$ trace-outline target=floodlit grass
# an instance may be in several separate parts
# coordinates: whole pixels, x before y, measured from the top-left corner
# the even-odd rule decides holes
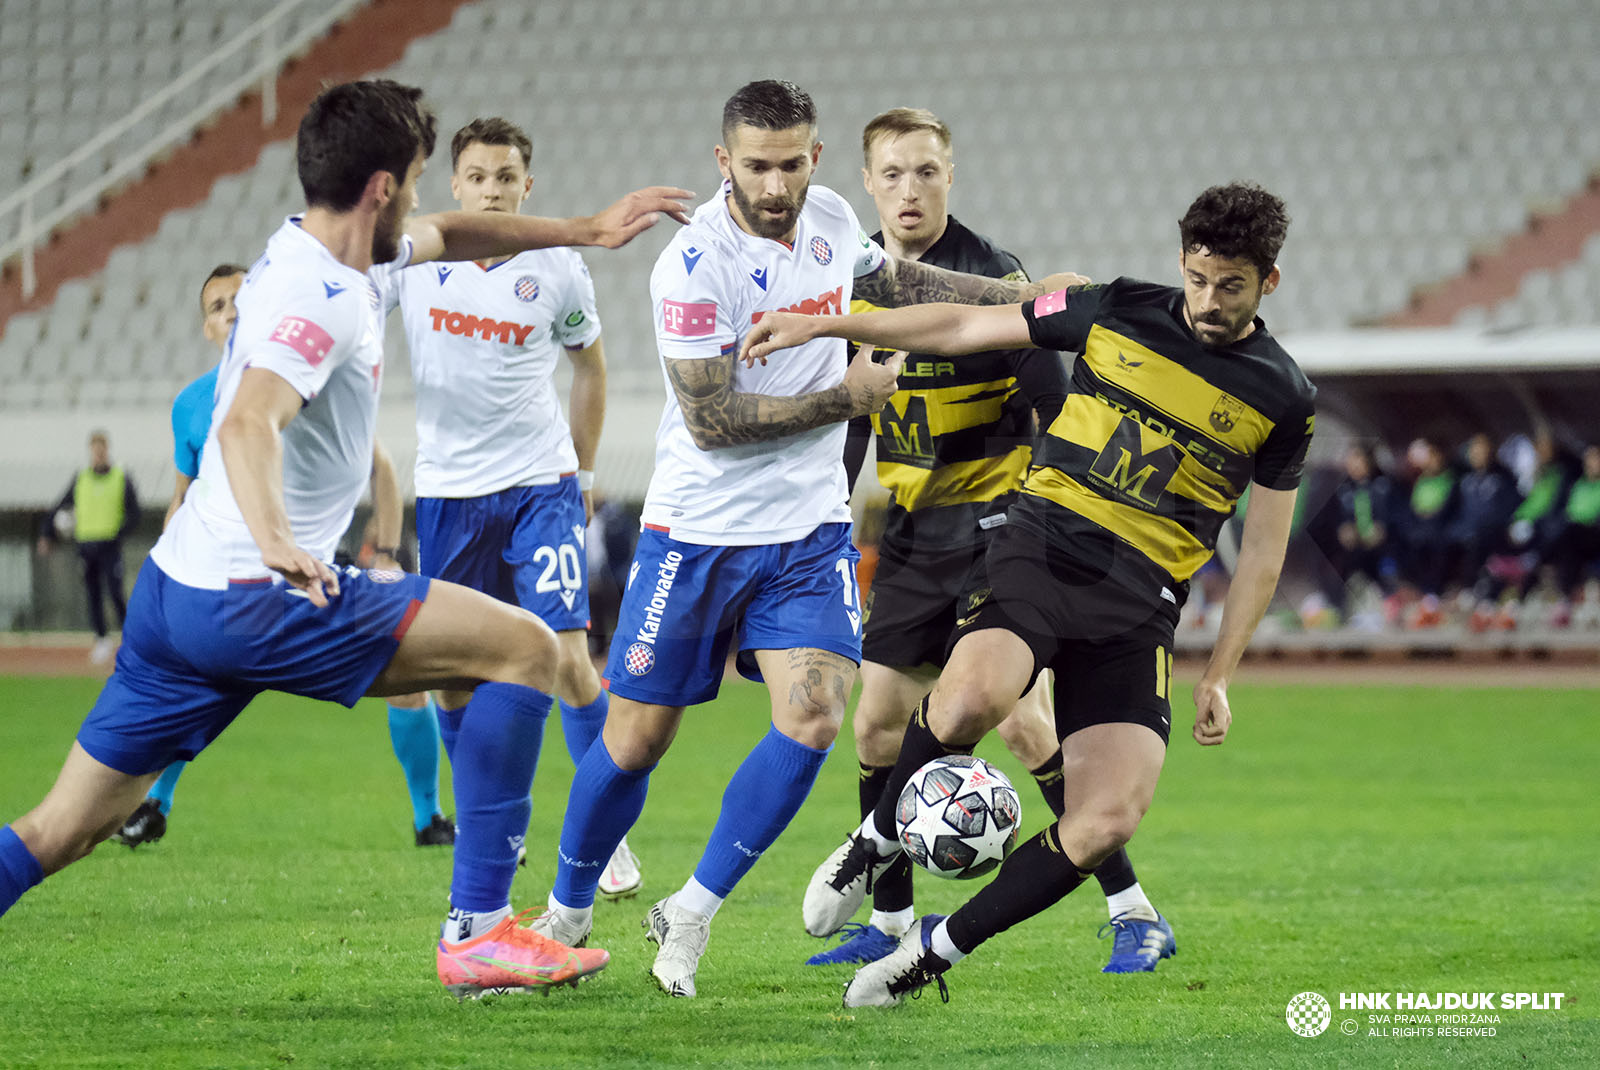
[[[448,891],[449,852],[411,847],[408,806],[377,701],[354,710],[276,695],[263,696],[184,777],[166,840],[133,853],[112,843],[29,894],[0,923],[0,1065],[70,1067],[750,1066],[1493,1065],[1593,1065],[1600,1054],[1600,860],[1595,769],[1600,767],[1600,691],[1236,686],[1234,735],[1223,749],[1203,751],[1178,732],[1155,805],[1131,851],[1144,886],[1175,925],[1180,953],[1152,975],[1102,976],[1104,903],[1092,882],[1049,912],[995,939],[949,974],[950,1004],[932,992],[896,1011],[842,1011],[839,997],[849,969],[801,966],[820,945],[800,929],[799,892],[814,865],[855,819],[854,761],[847,731],[801,815],[718,914],[695,1001],[670,1001],[650,983],[640,918],[692,872],[733,767],[766,729],[764,691],[732,683],[717,702],[690,712],[630,841],[644,860],[646,887],[637,900],[598,904],[594,942],[613,951],[612,966],[579,989],[458,1005],[437,986],[432,948]],[[0,678],[0,820],[15,816],[43,795],[97,686],[93,681]],[[1494,1038],[1368,1037],[1367,1012],[1339,1012],[1338,992],[1565,992],[1562,1010],[1501,1010]],[[516,905],[542,905],[572,767],[553,729],[536,784],[529,867],[516,877]],[[1335,1001],[1333,1028],[1315,1039],[1294,1036],[1283,1019],[1289,997],[1309,989]],[[923,877],[918,908],[947,912],[971,889]],[[1043,804],[1014,761],[999,758],[1023,790],[1025,830],[1042,825]]]

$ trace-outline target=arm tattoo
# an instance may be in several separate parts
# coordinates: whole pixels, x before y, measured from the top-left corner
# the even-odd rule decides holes
[[[843,384],[822,391],[787,397],[738,392],[733,383],[737,353],[706,359],[667,359],[668,376],[684,416],[685,423],[697,447],[708,450],[775,439],[850,418],[852,411],[850,393]]]
[[[890,257],[877,271],[854,281],[853,296],[884,308],[935,302],[982,305],[1019,303],[1044,293],[1041,283],[993,278],[951,271],[915,261]]]

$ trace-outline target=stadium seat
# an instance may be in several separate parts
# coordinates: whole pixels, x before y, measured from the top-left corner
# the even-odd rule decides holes
[[[1030,267],[1171,278],[1171,224],[1200,183],[1250,176],[1286,193],[1295,222],[1284,263],[1293,270],[1269,308],[1275,331],[1337,327],[1394,311],[1414,289],[1459,272],[1470,250],[1520,231],[1530,210],[1573,194],[1600,163],[1599,21],[1591,0],[1477,0],[1468,19],[1443,0],[1287,1],[1256,11],[1214,0],[1152,0],[1155,11],[1103,4],[1066,12],[1053,0],[1018,0],[972,20],[960,0],[926,0],[915,19],[857,0],[819,0],[809,8],[804,47],[782,70],[817,95],[827,149],[819,178],[845,194],[871,228],[871,205],[857,182],[857,136],[866,117],[895,104],[930,103],[953,125],[959,162],[954,211],[1011,247]],[[710,194],[717,110],[733,85],[766,69],[742,43],[771,31],[769,14],[739,0],[703,0],[689,25],[677,0],[629,0],[584,6],[485,0],[457,8],[448,29],[413,43],[391,73],[424,84],[440,117],[442,146],[422,184],[424,208],[448,206],[446,145],[453,126],[487,110],[524,122],[534,140],[537,210],[574,211],[637,180],[666,179]],[[198,6],[173,0],[0,0],[0,25],[28,30],[0,34],[0,192],[16,185],[27,160],[36,174],[95,131],[71,117],[112,118],[272,8],[274,0]],[[193,281],[219,259],[249,260],[299,199],[291,142],[270,145],[246,174],[221,179],[194,210],[172,214],[134,252],[119,251],[99,276],[100,315],[120,315],[152,338],[129,359],[141,375],[162,365],[184,377],[194,354]],[[618,388],[660,389],[648,316],[641,311],[652,257],[592,257]],[[1513,300],[1465,315],[1467,322],[1599,322],[1600,240],[1584,262],[1529,281]],[[10,330],[52,345],[91,330],[86,293],[65,289],[56,309]],[[883,40],[895,40],[940,78],[912,85],[883,55]],[[1246,100],[1223,133],[1174,101]],[[410,389],[404,359],[390,363],[390,390]],[[204,97],[204,85],[163,113],[168,122]],[[1180,32],[1169,41],[1147,39],[1151,18]],[[1198,55],[1208,60],[1203,87],[1187,74]],[[1383,281],[1364,281],[1374,262],[1387,265]],[[60,188],[47,191],[39,210],[59,202]],[[149,139],[154,120],[128,138]],[[8,331],[0,361],[14,358]],[[601,55],[596,40],[621,42]]]

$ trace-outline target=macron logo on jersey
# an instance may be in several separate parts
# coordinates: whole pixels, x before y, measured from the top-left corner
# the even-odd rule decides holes
[[[334,283],[325,282],[323,283],[327,299],[331,299],[344,292],[345,287]]]
[[[436,308],[430,308],[429,313],[432,319],[432,328],[436,333],[441,331],[454,335],[479,335],[484,341],[496,340],[521,346],[534,329],[534,325],[525,325]]]
[[[333,347],[333,340],[330,334],[317,325],[308,320],[290,316],[283,319],[272,331],[269,340],[284,345],[298,353],[314,368],[321,364]]]
[[[767,288],[767,271],[764,267],[751,271],[750,276],[760,289],[765,292]]]
[[[715,332],[717,305],[713,302],[680,302],[664,299],[662,328],[667,333],[689,338],[709,336]]]
[[[444,285],[454,269],[446,264],[440,264],[436,266],[440,286]]]
[[[691,275],[703,253],[702,251],[691,247],[681,253],[686,270],[686,275]]]
[[[819,295],[815,298],[801,301],[782,309],[759,311],[751,315],[752,324],[757,323],[766,311],[774,311],[791,312],[806,315],[842,314],[842,285]]]

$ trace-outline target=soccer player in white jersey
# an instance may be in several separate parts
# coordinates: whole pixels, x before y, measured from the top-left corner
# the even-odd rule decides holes
[[[737,882],[798,812],[837,733],[860,658],[860,616],[842,450],[848,418],[879,410],[893,392],[903,354],[876,365],[867,354],[846,366],[844,344],[822,344],[771,368],[735,369],[739,341],[761,315],[771,310],[843,311],[856,293],[887,307],[934,298],[990,304],[1046,292],[1045,285],[981,278],[889,258],[863,232],[847,201],[810,181],[821,151],[814,106],[806,93],[788,82],[760,81],[743,86],[725,105],[717,162],[725,183],[662,252],[651,279],[657,339],[670,391],[657,436],[656,467],[644,507],[644,525],[606,671],[613,698],[600,745],[589,748],[573,781],[548,912],[534,927],[570,945],[589,939],[597,874],[643,808],[649,772],[667,750],[686,707],[715,697],[731,642],[744,675],[766,682],[772,699],[771,727],[734,774],[705,852],[685,887],[651,907],[647,935],[661,945],[651,973],[667,994],[692,998],[711,918]]]
[[[83,725],[54,787],[36,808],[0,830],[0,915],[43,877],[82,857],[120,825],[167,763],[197,755],[263,689],[354,703],[364,694],[393,695],[434,687],[476,685],[454,749],[458,831],[450,915],[434,953],[440,981],[459,996],[572,982],[605,966],[606,954],[557,946],[512,918],[508,894],[528,816],[526,797],[560,656],[553,632],[532,614],[461,586],[391,570],[332,569],[329,562],[369,476],[383,366],[381,310],[398,269],[419,262],[507,255],[527,248],[588,244],[620,246],[667,214],[686,222],[678,190],[658,187],[635,192],[593,217],[555,220],[496,213],[444,213],[414,218],[417,179],[434,142],[434,121],[416,89],[381,80],[328,87],[300,122],[296,160],[309,208],[280,227],[250,271],[237,299],[239,316],[219,374],[216,414],[196,481],[141,571],[116,669]],[[497,804],[513,781],[522,784],[521,812]]]
[[[414,842],[419,846],[444,846],[454,843],[454,825],[438,808],[438,722],[427,694],[389,698],[388,723],[394,750],[405,777],[413,811]],[[180,391],[171,408],[176,483],[162,524],[170,523],[199,472],[200,457],[209,432],[220,365],[211,368]],[[372,483],[375,524],[379,531],[375,567],[395,569],[403,514],[397,475],[387,452],[375,442]],[[223,354],[237,317],[235,299],[248,269],[226,262],[213,268],[200,289],[203,336]],[[188,762],[180,760],[170,764],[152,786],[146,798],[113,837],[131,848],[164,838],[177,784]]]
[[[416,381],[418,448],[415,476],[420,572],[470,587],[533,612],[554,630],[563,652],[557,682],[566,744],[575,765],[601,731],[609,703],[587,650],[588,590],[584,534],[590,512],[594,462],[604,415],[606,367],[592,280],[582,258],[572,249],[554,247],[460,264],[423,265],[401,272],[397,291]],[[475,118],[451,138],[451,192],[464,211],[518,213],[531,190],[532,144],[526,133],[503,117]],[[636,859],[624,840],[601,875],[600,893],[614,897],[633,895],[642,881]],[[471,692],[446,690],[440,696],[440,727],[446,750],[451,752]],[[573,362],[570,429],[553,382],[560,352]]]

